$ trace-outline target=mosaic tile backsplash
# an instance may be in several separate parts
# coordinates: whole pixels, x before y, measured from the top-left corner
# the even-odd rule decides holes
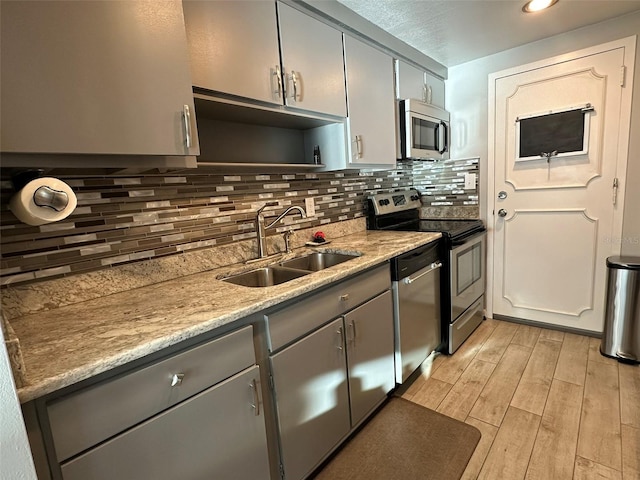
[[[265,212],[279,213],[290,204],[304,206],[304,198],[313,197],[316,205],[316,216],[307,220],[296,214],[285,217],[285,221],[267,234],[274,235],[288,229],[308,228],[363,217],[365,195],[415,186],[424,194],[425,205],[445,200],[452,205],[464,205],[477,200],[477,190],[464,190],[464,171],[477,171],[477,163],[448,161],[435,163],[425,162],[398,162],[398,169],[380,172],[359,172],[349,171],[325,173],[265,174],[203,174],[199,173],[134,176],[59,176],[72,187],[78,198],[78,206],[72,215],[60,222],[39,226],[30,226],[20,223],[6,207],[13,190],[10,180],[4,174],[0,186],[0,281],[2,285],[31,282],[99,270],[128,263],[256,238],[255,211],[266,202],[268,206]]]

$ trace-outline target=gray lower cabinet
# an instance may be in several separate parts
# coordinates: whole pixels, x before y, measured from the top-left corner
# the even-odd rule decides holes
[[[276,399],[280,437],[282,461],[286,479],[301,479],[350,431],[349,401],[344,343],[344,328],[342,318],[339,318],[270,358]]]
[[[394,374],[394,341],[393,322],[389,320],[392,316],[392,294],[388,291],[348,313],[344,317],[346,332],[350,401],[352,425],[356,426],[378,404],[395,385]]]
[[[255,384],[259,379],[258,366],[253,366],[105,443],[63,464],[62,473],[65,480],[138,480],[145,479],[164,480],[187,479],[235,479],[242,480],[269,479],[269,472],[264,421],[260,411]]]
[[[325,325],[271,356],[270,360],[280,442],[282,469],[285,480],[297,480],[308,476],[329,453],[377,406],[383,401],[394,386],[394,350],[391,293],[387,290]],[[295,322],[302,319],[292,316],[288,321]],[[306,306],[303,301],[292,307]],[[306,301],[312,305],[314,301],[312,297]],[[362,278],[363,283],[372,280]]]
[[[260,369],[256,362],[252,325],[248,325],[139,368],[135,368],[113,378],[82,388],[63,396],[44,401],[52,447],[48,455],[54,478],[66,480],[164,480],[236,479],[241,480],[270,479],[270,473],[265,420],[261,389]]]

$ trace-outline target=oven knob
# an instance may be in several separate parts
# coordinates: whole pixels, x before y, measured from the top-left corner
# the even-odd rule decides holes
[[[383,206],[384,204],[384,200],[382,199],[380,199],[378,203],[379,203],[380,206]]]

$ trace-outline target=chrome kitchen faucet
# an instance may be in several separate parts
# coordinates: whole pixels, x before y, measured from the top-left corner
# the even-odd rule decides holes
[[[289,207],[283,212],[271,223],[265,226],[264,221],[264,217],[262,213],[266,206],[265,204],[257,210],[256,225],[257,223],[258,251],[258,258],[266,258],[266,238],[265,231],[273,226],[284,218],[290,211],[297,210],[303,218],[307,218],[306,211],[302,207],[294,205]]]

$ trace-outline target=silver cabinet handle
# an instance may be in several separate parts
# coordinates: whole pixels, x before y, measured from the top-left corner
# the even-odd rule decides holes
[[[339,296],[339,300],[342,301],[348,301],[349,297],[349,294],[343,294]]]
[[[275,70],[272,75],[276,77],[276,88],[274,92],[278,98],[281,98],[283,91],[282,78],[281,74],[280,67],[279,65],[276,65]]]
[[[423,272],[415,277],[408,277],[404,278],[403,282],[408,285],[416,281],[425,275],[426,275],[434,270],[435,270],[442,267],[442,263],[438,261],[431,264],[430,269]]]
[[[361,135],[356,135],[354,141],[356,149],[356,153],[355,158],[362,158],[362,154],[363,148],[362,139]]]
[[[355,344],[356,338],[356,324],[355,320],[353,320],[347,324],[350,329],[352,334],[351,337],[350,342],[353,344]]]
[[[181,385],[186,374],[182,373],[177,373],[179,374],[173,374],[171,380],[171,387],[175,387]]]
[[[190,109],[188,105],[183,105],[183,115],[185,134],[185,141],[187,149],[192,147],[191,123]]]
[[[251,404],[251,406],[254,410],[255,412],[255,416],[259,416],[260,414],[260,403],[256,380],[252,378],[251,384],[250,382],[249,386],[252,391],[253,399],[254,403]]]
[[[292,97],[294,101],[298,101],[298,78],[296,73],[293,69],[291,72],[291,76],[293,88],[293,95]]]
[[[506,217],[507,213],[508,212],[504,209],[499,209],[498,214],[501,217]]]
[[[339,337],[339,343],[337,347],[337,349],[342,351],[343,350],[344,338],[343,331],[342,327],[338,327],[340,328],[336,331],[336,333]]]

